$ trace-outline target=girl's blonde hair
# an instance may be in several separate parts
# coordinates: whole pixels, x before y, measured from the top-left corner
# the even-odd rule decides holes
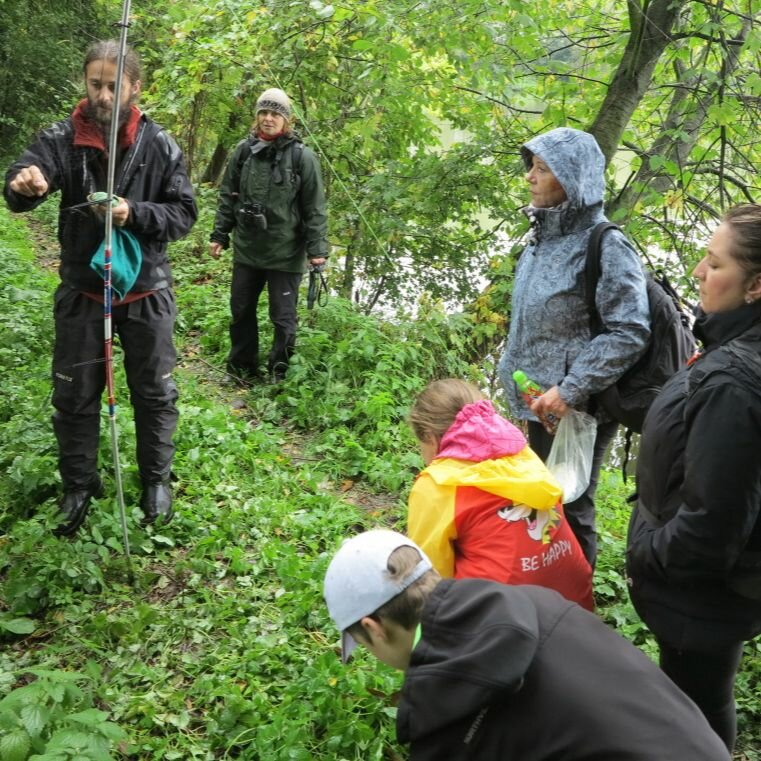
[[[476,386],[463,380],[451,378],[431,382],[420,394],[413,405],[409,415],[409,421],[415,435],[419,441],[428,441],[432,436],[440,440],[453,423],[456,416],[465,405],[485,399],[485,397]]]

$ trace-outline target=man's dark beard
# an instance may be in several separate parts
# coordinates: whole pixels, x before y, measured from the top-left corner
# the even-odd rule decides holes
[[[111,122],[111,115],[112,111],[109,110],[109,116],[107,120],[100,118],[98,112],[98,108],[95,103],[88,99],[88,103],[85,112],[87,118],[97,124],[104,129],[108,128]],[[126,105],[119,107],[118,118],[119,129],[130,119],[131,109],[134,99],[130,98],[129,102]]]

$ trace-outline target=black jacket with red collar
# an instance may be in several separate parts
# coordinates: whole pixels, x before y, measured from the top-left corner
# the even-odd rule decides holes
[[[72,206],[85,202],[89,193],[106,190],[106,154],[89,140],[76,140],[75,112],[72,116],[53,125],[40,133],[36,140],[9,169],[5,176],[4,196],[11,211],[24,212],[35,208],[56,191],[61,191],[58,233],[61,250],[60,275],[62,282],[77,290],[96,293],[103,289],[102,279],[88,266],[104,237],[104,219],[88,206],[67,210]],[[143,263],[132,292],[144,292],[172,286],[171,270],[166,253],[167,243],[183,237],[191,228],[198,216],[193,190],[187,175],[181,150],[170,136],[158,125],[144,114],[139,114],[134,124],[134,137],[129,145],[120,147],[121,158],[116,172],[114,194],[128,199],[131,214],[125,228],[134,234],[141,246]],[[48,192],[42,197],[30,198],[10,191],[9,183],[22,168],[37,165],[49,184]]]
[[[413,651],[406,675],[397,717],[398,740],[411,743],[411,761],[556,761],[686,761],[730,761],[729,753],[694,704],[668,679],[655,663],[593,615],[549,589],[533,586],[509,586],[478,579],[440,581],[427,602],[422,617],[422,638]]]

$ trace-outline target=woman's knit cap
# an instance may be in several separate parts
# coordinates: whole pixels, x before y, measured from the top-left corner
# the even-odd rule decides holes
[[[292,113],[290,100],[284,91],[277,88],[271,88],[264,91],[260,96],[256,104],[256,113],[265,110],[275,112],[281,115],[286,119],[290,119]]]

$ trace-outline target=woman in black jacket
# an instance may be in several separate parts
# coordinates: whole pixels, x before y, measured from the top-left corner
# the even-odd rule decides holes
[[[723,218],[694,273],[700,283],[700,308],[694,330],[705,349],[667,383],[648,413],[643,430],[637,474],[638,499],[629,528],[627,562],[631,597],[635,608],[658,639],[661,668],[696,702],[730,750],[736,738],[734,683],[745,643],[761,633],[761,380],[761,205],[749,204],[732,208]]]

